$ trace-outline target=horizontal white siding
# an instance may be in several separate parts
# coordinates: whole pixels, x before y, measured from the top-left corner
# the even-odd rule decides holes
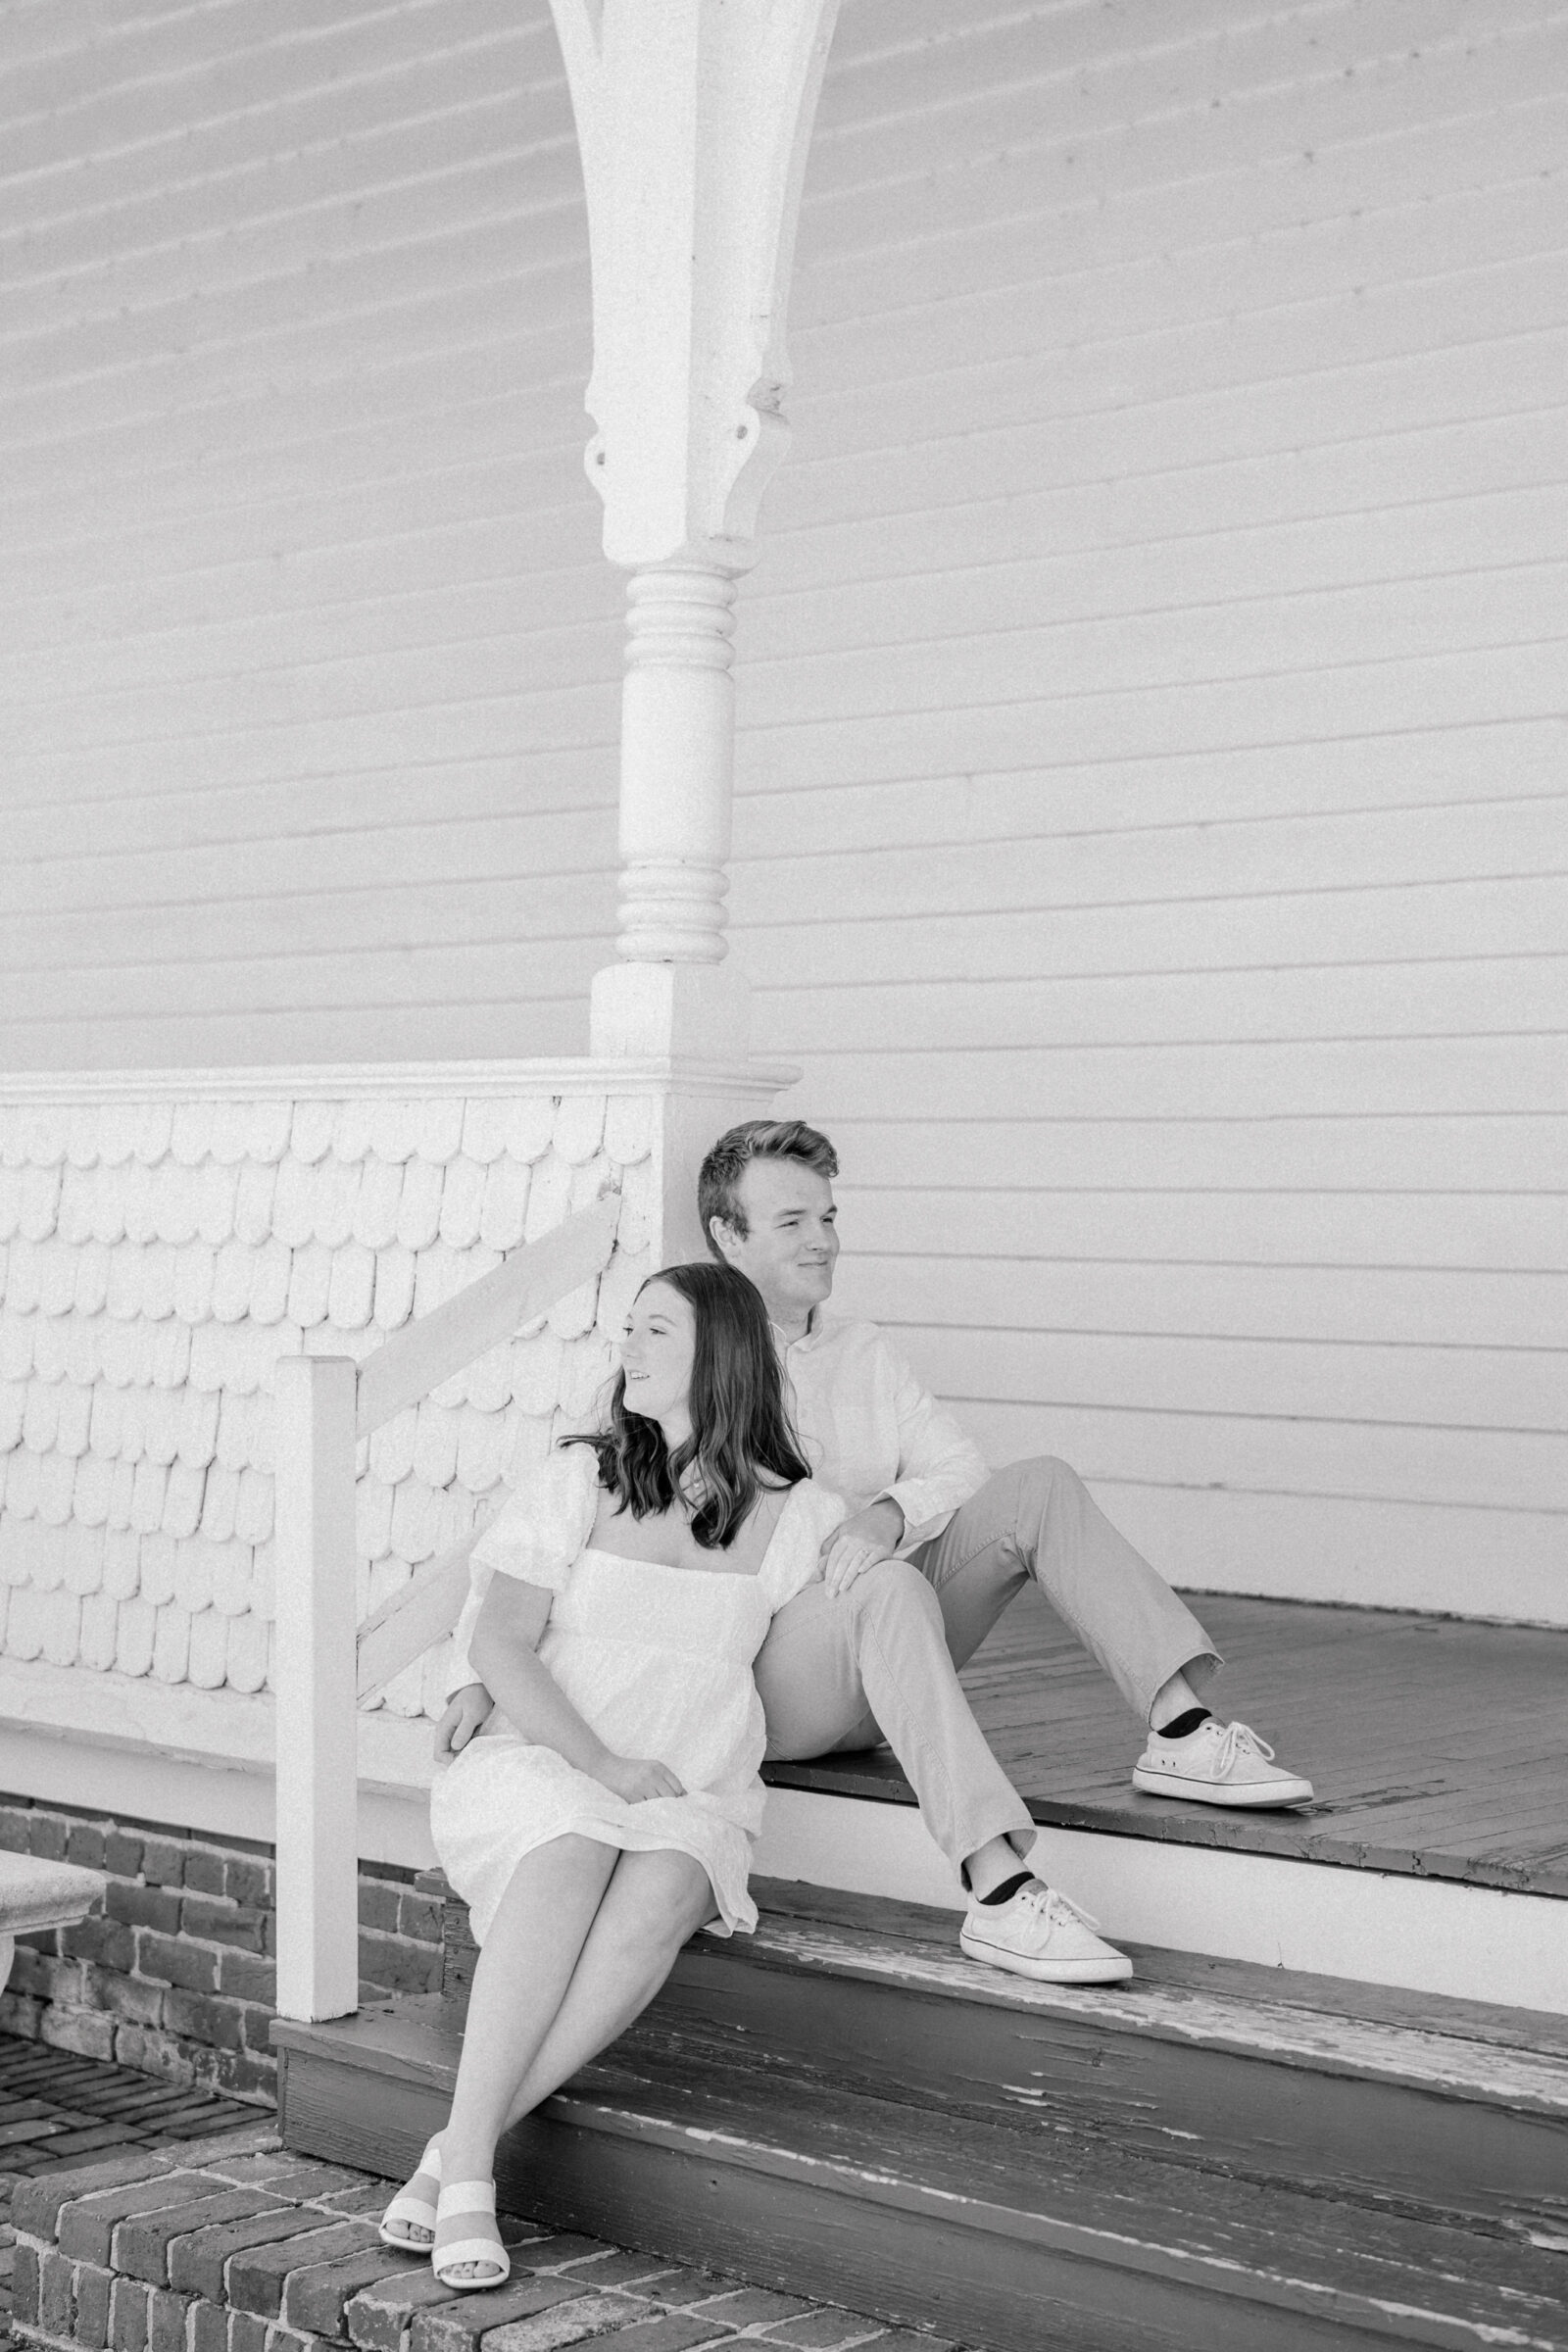
[[[738,925],[766,994],[766,1044],[808,1061],[799,1104],[829,1123],[847,1166],[844,1297],[897,1327],[993,1453],[1065,1452],[1178,1582],[1529,1613],[1568,1612],[1563,1382],[1568,1315],[1563,1217],[1568,829],[1563,823],[1563,237],[1566,27],[1530,9],[1225,5],[1195,10],[851,10],[819,121],[797,297],[797,460],[780,480],[749,630]]]
[[[831,1127],[846,1165],[843,1298],[891,1323],[993,1455],[1061,1451],[1178,1581],[1527,1614],[1568,1614],[1568,1255],[1559,1190],[1568,1174],[1563,522],[1568,504],[1560,173],[1568,151],[1568,24],[1524,7],[1249,7],[849,8],[818,119],[795,309],[797,440],[748,611],[737,931],[764,995],[764,1043],[808,1064],[796,1103]]]
[[[347,0],[218,0],[178,11],[50,3],[0,18],[0,628],[9,869],[0,1062],[28,1068],[579,1050],[587,984],[612,921],[618,584],[598,554],[598,512],[580,472],[589,346],[587,266],[574,140],[549,11],[505,0],[349,6]]]
[[[1540,1614],[1568,1612],[1563,1445],[1566,829],[1563,821],[1568,17],[1515,0],[1001,6],[1000,0],[845,0],[810,160],[793,316],[795,449],[770,497],[763,560],[742,595],[735,937],[760,988],[758,1044],[808,1065],[797,1104],[831,1126],[846,1163],[844,1297],[891,1322],[993,1452],[1065,1451],[1179,1580]],[[0,879],[0,1066],[565,1053],[581,1047],[588,975],[610,953],[619,595],[580,468],[588,349],[587,264],[570,117],[544,0],[212,0],[180,11],[23,0],[0,13],[0,733],[9,858]]]

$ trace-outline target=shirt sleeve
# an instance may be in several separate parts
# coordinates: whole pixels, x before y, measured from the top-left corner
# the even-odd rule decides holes
[[[980,1490],[991,1474],[983,1455],[951,1414],[939,1406],[902,1356],[884,1342],[893,1387],[899,1441],[898,1477],[871,1499],[891,1498],[900,1505],[906,1524],[901,1552],[940,1535],[955,1511]]]
[[[480,1679],[473,1669],[467,1651],[492,1578],[499,1573],[558,1593],[564,1590],[591,1530],[597,1501],[596,1460],[590,1447],[575,1446],[558,1449],[526,1476],[482,1533],[469,1557],[469,1593],[456,1628],[448,1685],[449,1694]]]

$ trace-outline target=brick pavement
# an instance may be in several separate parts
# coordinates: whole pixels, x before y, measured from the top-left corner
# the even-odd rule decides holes
[[[245,2104],[27,2039],[0,2034],[0,2352],[8,2352],[15,2234],[10,2214],[15,2191],[24,2179],[113,2160],[116,2154],[233,2132],[239,2127],[270,2129],[270,2116]]]
[[[721,2352],[725,2345],[763,2344],[784,2352],[960,2352],[941,2339],[836,2307],[518,2220],[504,2224],[514,2268],[503,2288],[460,2296],[438,2287],[425,2259],[396,2256],[376,2243],[373,2220],[389,2191],[384,2180],[282,2152],[271,2117],[209,2094],[164,2093],[143,2075],[0,2039],[1,2239],[18,2352],[560,2352],[592,2339],[611,2352]],[[32,2135],[3,2143],[8,2127]]]

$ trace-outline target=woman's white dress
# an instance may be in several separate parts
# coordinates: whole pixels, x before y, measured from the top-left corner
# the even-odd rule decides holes
[[[432,1794],[432,1838],[449,1882],[469,1906],[474,1938],[482,1943],[517,1864],[525,1853],[572,1833],[626,1850],[674,1849],[690,1854],[708,1872],[719,1912],[712,1933],[754,1929],[758,1914],[747,1889],[752,1842],[760,1828],[765,1729],[751,1668],[774,1614],[818,1573],[820,1544],[847,1509],[841,1499],[807,1481],[790,1491],[757,1573],[682,1568],[621,1556],[589,1544],[600,1494],[591,1447],[560,1448],[521,1485],[476,1544],[470,1562],[476,1593],[499,1572],[546,1589],[555,1596],[538,1654],[564,1695],[612,1751],[663,1762],[682,1782],[684,1796],[629,1804],[548,1747],[523,1740],[497,1708],[480,1734],[437,1776]]]

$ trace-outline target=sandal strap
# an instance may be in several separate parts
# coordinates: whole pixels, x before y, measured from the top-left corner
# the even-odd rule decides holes
[[[432,2270],[439,2282],[476,2287],[500,2284],[510,2276],[510,2259],[496,2238],[473,2238],[455,2242],[432,2255]],[[496,2279],[451,2280],[448,2274],[461,2267],[485,2263],[498,2274]]]
[[[436,2207],[438,2219],[444,2220],[455,2215],[495,2211],[496,2187],[493,2180],[456,2182],[441,2188]]]
[[[394,2197],[385,2208],[381,2217],[382,2226],[397,2221],[407,2221],[429,2227],[437,2213],[436,2201],[405,2190]]]
[[[382,2243],[420,2250],[433,2237],[440,2184],[440,2148],[438,2135],[426,2143],[409,2182],[391,2199],[381,2215],[378,2230]],[[436,2196],[423,2193],[413,2185],[421,2177],[436,2183]],[[405,2235],[400,2226],[416,2227],[427,2234],[422,2240],[416,2240]]]
[[[483,2215],[491,2220],[490,2234],[459,2240],[431,2249],[431,2266],[439,2282],[460,2289],[489,2288],[503,2284],[511,2273],[511,2259],[494,2225],[495,2183],[492,2180],[457,2181],[441,2188],[437,2209],[437,2224],[465,2214]],[[450,2275],[460,2267],[483,2265],[496,2276],[459,2280]]]

